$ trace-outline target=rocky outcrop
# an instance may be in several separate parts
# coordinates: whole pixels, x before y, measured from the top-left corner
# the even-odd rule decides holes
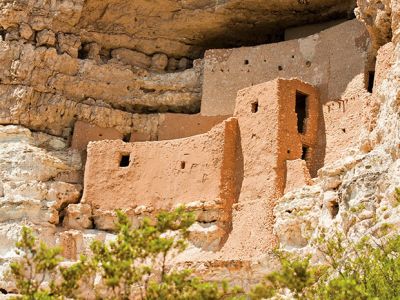
[[[392,17],[392,13],[391,0],[380,1],[372,0],[374,1],[359,0],[357,1],[358,7],[356,10],[356,14],[358,18],[364,22],[370,34],[374,50],[378,50],[380,46],[384,45],[391,40],[392,34],[391,21]]]
[[[69,204],[79,202],[82,186],[76,182],[80,182],[82,164],[79,153],[68,150],[65,140],[41,133],[36,133],[18,126],[0,126],[0,134],[1,148],[0,153],[1,195],[1,222],[21,222],[26,219],[37,224],[59,224],[59,212]]]
[[[62,220],[63,210],[70,204],[80,202],[82,186],[77,182],[81,181],[81,173],[82,163],[79,153],[68,150],[68,145],[64,139],[37,132],[32,132],[25,128],[18,126],[0,126],[0,228],[2,240],[0,247],[0,274],[4,275],[3,270],[8,266],[9,258],[15,256],[14,245],[19,236],[22,225],[26,224],[34,227],[44,241],[54,244],[54,238],[57,227]]]
[[[287,194],[280,200],[275,210],[276,217],[275,232],[279,238],[282,248],[302,253],[310,253],[318,254],[314,241],[321,233],[325,233],[326,238],[332,237],[338,232],[344,233],[351,241],[355,242],[367,234],[377,239],[398,232],[398,224],[399,197],[396,188],[400,187],[399,174],[400,156],[399,115],[400,107],[399,103],[400,87],[399,77],[400,67],[399,44],[394,37],[394,42],[381,47],[378,53],[377,76],[373,96],[375,98],[378,111],[372,131],[361,138],[359,150],[353,153],[349,152],[347,156],[333,164],[326,166],[319,171],[319,175],[314,186],[300,189]],[[369,24],[375,45],[387,42],[390,37],[387,32],[398,32],[399,23],[393,21],[381,23],[377,21]],[[365,15],[368,11],[376,9],[377,2],[360,4],[360,11]],[[399,1],[387,1],[385,14],[390,15],[390,8],[396,7],[398,12]]]
[[[56,33],[72,34],[79,37],[83,44],[97,43],[101,49],[129,48],[147,55],[164,54],[171,58],[179,59],[183,57],[197,58],[206,49],[259,44],[277,40],[285,28],[311,22],[319,22],[349,15],[354,7],[354,1],[321,0],[315,1],[248,1],[231,0],[219,1],[171,1],[165,0],[154,2],[143,0],[136,1],[118,0],[75,0],[47,2],[30,0],[16,1],[1,0],[0,5],[0,24],[6,29],[13,29],[13,35],[17,37],[20,25],[24,25],[23,35],[32,39],[31,31],[39,32],[43,30],[50,30]]]
[[[196,64],[197,69],[192,69],[178,73],[156,74],[143,70],[132,70],[131,66],[118,64],[116,60],[105,64],[99,64],[92,60],[80,60],[67,55],[59,55],[54,47],[39,47],[41,43],[36,43],[36,46],[19,42],[8,42],[3,48],[1,53],[2,67],[2,84],[7,85],[22,85],[32,87],[35,91],[46,94],[61,94],[65,98],[78,102],[84,101],[91,98],[102,101],[110,107],[132,112],[139,111],[141,107],[156,110],[161,106],[175,110],[189,110],[192,105],[196,111],[196,104],[199,100],[199,78],[201,65]]]

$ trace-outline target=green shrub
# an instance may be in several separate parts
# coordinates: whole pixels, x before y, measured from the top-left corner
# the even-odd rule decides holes
[[[31,229],[23,227],[20,240],[16,243],[17,249],[17,254],[21,255],[21,259],[17,262],[10,263],[10,274],[14,280],[21,296],[15,298],[22,299],[64,299],[65,294],[73,298],[78,287],[78,283],[89,270],[89,266],[83,256],[79,262],[69,267],[61,267],[60,262],[64,259],[60,256],[61,250],[59,247],[51,248],[43,243],[37,243],[35,238]],[[47,281],[49,285],[43,289],[42,284]]]
[[[42,243],[38,245],[30,229],[24,227],[20,241],[17,244],[18,251],[22,256],[21,260],[12,264],[10,272],[16,283],[20,294],[16,299],[62,299],[66,298],[79,299],[79,288],[84,284],[95,292],[98,299],[119,299],[123,300],[138,296],[142,299],[172,299],[176,300],[193,299],[233,299],[241,293],[240,289],[230,288],[223,282],[216,282],[210,283],[191,275],[190,270],[167,270],[167,261],[185,249],[188,230],[194,221],[193,215],[187,212],[181,207],[172,212],[162,212],[157,216],[155,221],[145,218],[137,229],[133,229],[131,223],[125,214],[117,212],[117,235],[115,240],[109,243],[94,241],[91,246],[92,255],[88,257],[81,256],[78,262],[69,267],[61,267],[60,248],[50,248]],[[93,285],[94,274],[100,277],[100,284]],[[42,285],[45,281],[49,283],[48,288]]]
[[[400,299],[400,235],[389,238],[387,242],[382,244],[372,238],[365,238],[355,245],[341,235],[338,234],[327,242],[322,235],[318,248],[325,258],[326,264],[322,265],[310,265],[310,258],[303,259],[285,255],[281,256],[282,269],[267,276],[259,285],[252,289],[250,295],[251,299],[265,299],[281,293],[288,292],[296,299],[330,299],[335,300],[360,299]]]
[[[356,245],[339,233],[328,240],[323,232],[315,245],[325,261],[320,265],[310,264],[310,257],[302,258],[279,252],[281,267],[279,271],[269,274],[245,296],[240,288],[232,288],[225,282],[208,282],[191,274],[190,270],[171,270],[166,267],[171,258],[185,249],[188,229],[194,222],[193,215],[180,208],[172,212],[159,214],[155,220],[144,219],[138,228],[134,230],[126,215],[117,212],[118,220],[117,224],[118,233],[114,241],[104,244],[98,241],[93,242],[91,246],[92,254],[88,257],[81,256],[77,262],[67,267],[61,266],[62,259],[60,248],[51,248],[42,243],[37,243],[32,231],[23,227],[21,238],[17,245],[18,252],[21,256],[20,260],[11,264],[10,272],[20,293],[17,299],[80,299],[79,289],[83,286],[93,289],[99,299],[131,299],[135,297],[148,300],[204,300],[227,299],[266,299],[289,293],[293,299],[326,299],[339,300],[400,299],[400,235],[387,238],[385,243],[378,242],[374,237],[364,238]],[[93,281],[95,273],[100,279],[100,284],[94,285]]]

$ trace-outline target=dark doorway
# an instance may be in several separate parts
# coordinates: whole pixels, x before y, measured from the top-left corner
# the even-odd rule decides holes
[[[307,116],[307,101],[308,95],[302,93],[298,91],[296,91],[296,102],[295,111],[297,115],[297,124],[298,132],[303,134],[305,131],[305,123]]]
[[[302,150],[302,160],[305,160],[306,161],[308,157],[308,153],[309,149],[308,147],[303,145]]]
[[[367,89],[369,93],[372,93],[373,91],[375,76],[375,72],[373,71],[369,71],[368,74],[368,82]]]
[[[251,104],[251,109],[252,113],[257,113],[258,111],[259,106],[258,102],[255,102]]]

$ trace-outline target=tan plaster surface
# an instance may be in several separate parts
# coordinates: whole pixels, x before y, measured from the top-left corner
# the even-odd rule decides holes
[[[162,114],[160,118],[160,124],[158,128],[158,140],[170,140],[174,139],[187,137],[208,132],[212,127],[226,119],[231,116],[203,116],[199,114],[194,115],[180,114]]]
[[[367,34],[364,25],[356,20],[352,20],[338,25],[316,34],[302,39],[264,45],[231,49],[209,50],[205,53],[203,91],[201,109],[202,115],[222,115],[231,114],[234,110],[236,95],[240,89],[272,80],[279,77],[284,78],[296,77],[317,87],[321,95],[321,103],[339,99],[351,80],[358,74],[364,74],[366,61],[367,41]]]
[[[91,142],[88,147],[88,156],[85,170],[84,193],[82,201],[91,205],[95,216],[106,211],[113,211],[118,208],[131,209],[144,205],[154,211],[170,209],[180,204],[187,204],[193,202],[215,202],[219,208],[229,212],[230,208],[236,197],[235,187],[236,174],[237,120],[232,118],[216,126],[208,133],[192,137],[169,141],[130,143],[125,143],[119,140],[111,141]],[[120,160],[122,155],[130,155],[130,162],[128,167],[120,167]],[[223,211],[220,216],[220,221],[229,222],[230,217],[225,217]]]
[[[300,159],[295,159],[297,160],[290,160],[286,161],[286,166],[287,170],[285,188],[284,192],[285,194],[297,188],[303,187],[303,186],[311,184],[311,178],[305,161]]]
[[[123,135],[120,132],[113,128],[103,128],[95,125],[80,121],[76,121],[72,138],[71,148],[82,151],[82,150],[86,150],[88,143],[92,141],[107,140],[117,140],[122,139]]]

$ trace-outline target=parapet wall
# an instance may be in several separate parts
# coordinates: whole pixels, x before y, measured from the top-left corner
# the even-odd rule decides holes
[[[120,132],[113,128],[104,128],[80,121],[77,121],[74,126],[74,130],[71,144],[71,148],[81,151],[86,151],[87,146],[89,142],[93,141],[106,140],[122,140],[123,136]]]
[[[125,143],[121,140],[93,142],[89,144],[85,173],[84,192],[82,202],[92,206],[95,225],[99,228],[105,227],[101,220],[101,216],[112,213],[115,209],[121,209],[135,211],[142,210],[153,213],[162,210],[169,210],[181,204],[185,204],[192,207],[201,207],[208,206],[204,210],[210,209],[218,211],[214,220],[208,221],[217,223],[222,230],[229,230],[230,213],[231,207],[236,198],[236,162],[238,138],[237,119],[231,118],[214,128],[206,134],[170,141],[129,143]]]
[[[356,20],[351,20],[306,38],[261,46],[230,49],[210,50],[206,52],[204,62],[204,77],[201,110],[202,115],[223,115],[232,114],[235,104],[236,94],[240,89],[279,78],[288,78],[296,77],[317,87],[320,92],[322,104],[332,100],[340,99],[348,84],[357,74],[364,74],[366,69],[368,36],[364,25]]]

